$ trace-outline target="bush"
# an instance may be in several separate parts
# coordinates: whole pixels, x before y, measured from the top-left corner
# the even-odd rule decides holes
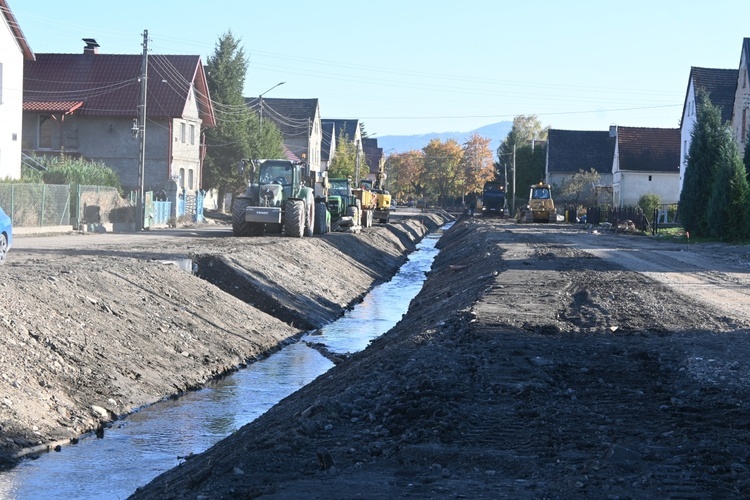
[[[661,200],[659,196],[652,193],[648,193],[641,196],[638,201],[638,207],[640,207],[644,214],[649,219],[653,217],[654,211],[658,209],[661,204]]]
[[[29,183],[62,184],[76,184],[114,187],[121,192],[121,186],[119,177],[113,170],[102,163],[63,155],[49,157],[33,157],[40,164],[47,170],[39,171],[23,165],[22,170],[22,182]]]

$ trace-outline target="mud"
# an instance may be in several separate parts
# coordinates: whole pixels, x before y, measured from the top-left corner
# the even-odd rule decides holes
[[[730,304],[748,300],[748,248],[706,244],[689,248],[637,235],[601,235],[591,230],[561,225],[520,225],[511,221],[463,219],[444,236],[439,254],[421,293],[411,302],[410,311],[395,328],[209,450],[190,459],[137,491],[132,498],[708,498],[745,498],[750,496],[750,468],[747,447],[750,437],[748,317]],[[722,293],[724,308],[709,299],[718,288]]]
[[[288,342],[295,342],[306,329],[316,328],[340,316],[375,284],[391,278],[420,238],[443,223],[441,216],[426,216],[399,223],[380,225],[360,234],[331,234],[321,237],[297,239],[272,236],[257,238],[233,238],[229,227],[217,225],[218,232],[198,227],[145,235],[78,234],[40,238],[20,235],[6,265],[0,267],[0,321],[4,325],[0,344],[0,467],[11,467],[24,456],[66,445],[91,432],[103,433],[117,418],[162,399],[175,397],[266,356]],[[194,274],[180,269],[174,261],[193,263]]]

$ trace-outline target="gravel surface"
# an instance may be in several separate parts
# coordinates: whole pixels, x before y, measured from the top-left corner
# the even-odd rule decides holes
[[[750,440],[750,347],[746,304],[750,281],[747,246],[697,245],[687,248],[646,236],[601,234],[579,227],[556,225],[520,225],[508,220],[461,219],[439,242],[441,249],[424,287],[396,327],[209,450],[190,459],[137,491],[132,498],[656,498],[747,498],[750,494],[748,447]]]

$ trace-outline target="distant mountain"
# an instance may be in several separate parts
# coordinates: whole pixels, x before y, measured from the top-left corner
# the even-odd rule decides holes
[[[416,135],[399,136],[395,135],[378,137],[378,146],[389,154],[394,153],[402,153],[414,150],[420,150],[428,144],[431,140],[436,138],[444,142],[450,139],[456,140],[459,144],[463,144],[475,133],[482,137],[491,139],[490,148],[494,155],[504,138],[505,139],[512,128],[512,121],[504,121],[484,126],[468,132],[451,132],[431,133]]]

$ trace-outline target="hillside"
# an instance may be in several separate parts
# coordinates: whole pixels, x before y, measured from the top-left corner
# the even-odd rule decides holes
[[[475,133],[481,136],[492,140],[490,147],[494,153],[512,128],[512,121],[504,121],[484,126],[468,132],[436,132],[423,134],[402,136],[394,135],[378,137],[378,146],[382,148],[386,151],[401,153],[413,150],[420,150],[429,143],[429,141],[436,138],[444,142],[450,139],[455,139],[459,144],[463,144]]]

